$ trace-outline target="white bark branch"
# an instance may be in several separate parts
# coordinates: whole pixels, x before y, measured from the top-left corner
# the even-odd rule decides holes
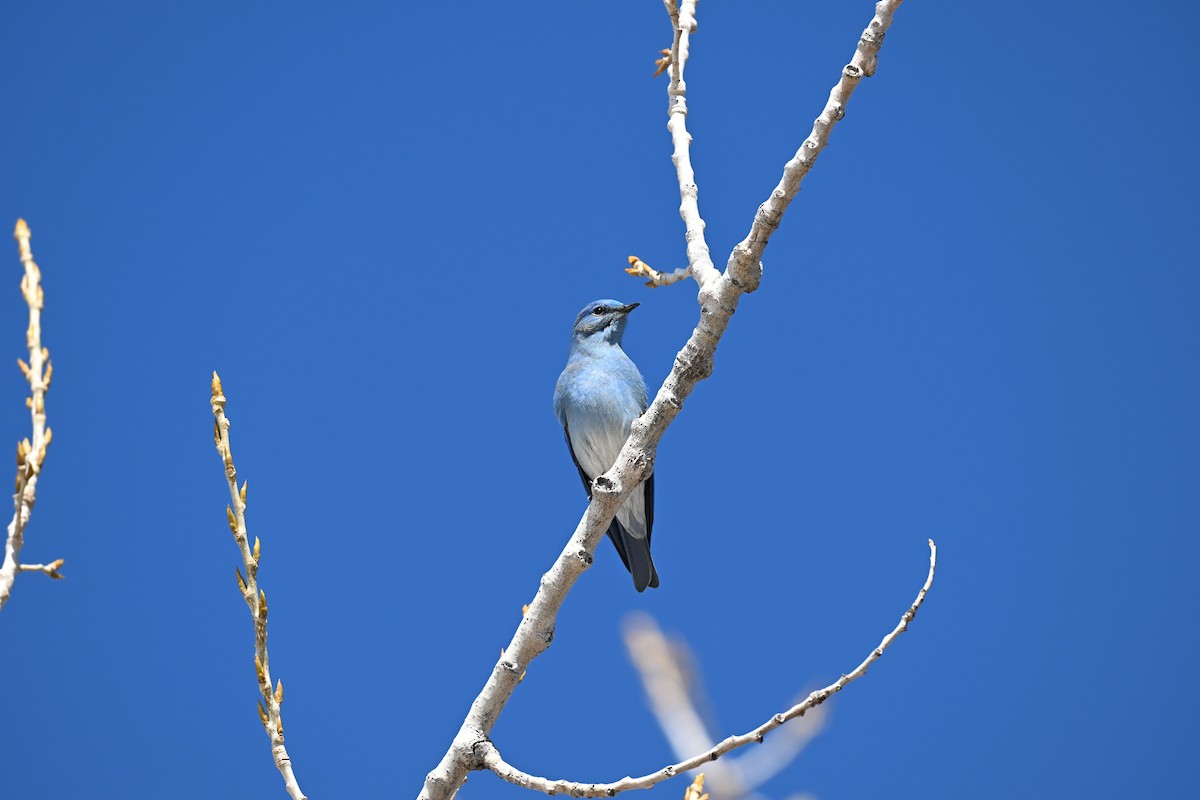
[[[684,71],[689,56],[690,36],[696,29],[696,7],[698,0],[682,0],[677,7],[673,1],[665,4],[674,29],[674,37],[670,56],[668,96],[668,127],[674,147],[672,160],[676,169],[681,199],[680,214],[685,224],[686,251],[690,273],[701,287],[721,277],[713,263],[704,235],[705,224],[700,214],[698,203],[698,189],[690,159],[690,145],[692,138],[687,129],[686,120],[688,112]],[[652,278],[651,286],[667,285]]]
[[[24,219],[18,219],[13,236],[18,242],[20,258],[24,268],[21,290],[29,309],[29,324],[26,332],[29,362],[18,359],[18,364],[31,387],[31,394],[26,400],[32,419],[32,437],[17,444],[17,472],[14,497],[14,514],[7,530],[4,560],[0,566],[0,610],[10,597],[15,577],[19,572],[40,571],[54,578],[63,577],[56,571],[63,563],[61,559],[46,567],[39,565],[20,565],[19,558],[24,536],[36,499],[36,487],[52,432],[46,425],[45,399],[52,373],[48,350],[42,346],[40,317],[44,302],[44,293],[40,283],[40,270],[33,258],[30,245],[31,232]]]
[[[483,741],[478,747],[485,765],[503,779],[520,786],[550,794],[562,794],[574,797],[608,797],[629,789],[647,789],[663,781],[716,760],[726,753],[751,743],[761,743],[766,734],[819,705],[865,673],[871,664],[879,659],[896,638],[905,631],[922,604],[933,581],[936,568],[936,546],[931,538],[929,567],[926,579],[909,608],[903,613],[899,622],[856,668],[825,688],[813,692],[803,701],[779,713],[749,732],[728,738],[707,750],[638,778],[627,777],[611,783],[585,783],[549,779],[528,774],[505,762],[491,741]]]
[[[844,116],[849,99],[863,77],[871,77],[876,69],[878,53],[894,15],[903,0],[882,0],[875,5],[875,15],[861,36],[851,62],[843,68],[840,78],[831,91],[825,107],[814,122],[812,132],[785,166],[782,178],[767,200],[759,207],[750,231],[746,238],[733,249],[725,270],[737,281],[746,281],[749,286],[756,288],[762,271],[761,258],[770,237],[779,226],[784,212],[799,191],[801,183],[825,146],[834,127]]]
[[[709,258],[689,154],[690,137],[686,129],[686,86],[683,79],[690,37],[695,28],[695,0],[665,0],[675,28],[668,125],[675,147],[674,159],[681,191],[681,211],[687,230],[687,253],[692,276],[699,282],[700,319],[647,411],[631,426],[631,433],[612,468],[594,482],[592,500],[564,549],[545,575],[527,613],[474,701],[445,755],[427,776],[419,796],[423,800],[450,800],[472,770],[503,764],[487,736],[532,660],[547,649],[553,637],[557,614],[574,583],[592,561],[594,550],[622,502],[652,471],[657,445],[695,386],[712,373],[714,353],[743,293],[755,291],[761,278],[761,255],[788,201],[798,188],[797,169],[785,169],[783,184],[787,189],[760,208],[747,241],[736,247],[723,274],[717,271]],[[885,0],[876,5],[876,16],[859,44],[859,51],[836,88],[841,109],[860,76],[872,72],[875,52],[899,0]],[[831,122],[822,128],[821,146],[833,126]],[[865,61],[868,49],[871,70],[853,64]],[[811,157],[802,164],[801,178],[811,164]]]
[[[280,707],[283,700],[283,688],[280,680],[273,689],[266,640],[268,607],[264,592],[257,585],[257,575],[261,553],[261,544],[257,536],[251,548],[245,520],[247,483],[238,488],[236,471],[231,452],[229,433],[230,422],[223,413],[226,402],[219,376],[213,372],[211,401],[214,418],[214,437],[216,446],[224,464],[232,504],[227,507],[228,522],[242,557],[246,573],[245,578],[238,570],[237,579],[239,590],[250,611],[255,631],[254,664],[261,697],[258,708],[260,720],[269,738],[273,759],[284,780],[286,790],[293,800],[306,800],[293,772],[290,756],[285,747]]]
[[[18,572],[40,572],[53,579],[62,579],[64,577],[58,570],[65,564],[65,559],[59,559],[49,564],[21,564],[18,568]]]

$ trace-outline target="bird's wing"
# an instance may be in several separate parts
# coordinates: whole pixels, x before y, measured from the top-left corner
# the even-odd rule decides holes
[[[590,501],[592,493],[592,482],[580,464],[571,442],[571,438],[568,426],[564,418],[563,424],[564,430],[564,434],[572,460],[578,471]]]

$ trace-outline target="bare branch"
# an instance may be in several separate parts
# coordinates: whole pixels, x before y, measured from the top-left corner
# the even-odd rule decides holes
[[[733,249],[725,271],[736,279],[756,287],[761,273],[761,258],[770,237],[779,226],[785,210],[798,193],[802,181],[827,143],[834,126],[843,118],[849,100],[862,78],[874,75],[879,50],[901,0],[882,0],[875,5],[875,15],[861,36],[851,62],[843,68],[839,81],[832,89],[824,109],[814,122],[812,131],[792,159],[787,162],[781,180],[770,196],[759,208],[747,237]]]
[[[481,742],[477,749],[481,751],[484,764],[502,778],[517,785],[550,794],[562,794],[574,797],[606,797],[631,789],[647,789],[663,781],[716,760],[731,751],[751,743],[761,743],[765,734],[816,707],[866,673],[869,666],[880,657],[897,637],[907,630],[908,625],[914,618],[933,582],[936,566],[936,545],[929,539],[930,559],[927,577],[911,606],[904,612],[898,624],[856,668],[828,686],[812,693],[804,700],[745,734],[729,737],[706,751],[639,778],[627,777],[611,783],[601,784],[553,780],[527,774],[505,762],[491,741]]]
[[[675,30],[669,65],[670,82],[668,88],[668,127],[674,146],[672,160],[676,169],[681,199],[680,214],[685,224],[686,252],[691,275],[701,287],[719,278],[719,273],[713,264],[704,234],[705,224],[700,215],[698,204],[698,189],[690,159],[690,145],[692,138],[686,127],[687,108],[684,69],[689,56],[690,35],[696,31],[696,0],[681,0],[676,11],[674,2],[665,3]]]
[[[633,255],[627,257],[630,267],[625,270],[628,274],[639,277],[647,277],[651,279],[644,285],[653,288],[670,285],[686,278],[692,274],[691,267],[683,267],[667,273],[661,272],[652,268],[638,257]]]
[[[18,568],[18,572],[40,572],[53,579],[61,579],[65,576],[58,571],[65,563],[65,559],[59,559],[49,564],[21,564]]]
[[[295,800],[306,800],[296,780],[289,755],[285,747],[280,707],[283,700],[282,681],[272,684],[266,640],[268,607],[264,592],[258,587],[257,576],[261,553],[261,541],[256,537],[251,548],[245,522],[247,483],[238,488],[236,471],[231,452],[229,433],[230,422],[224,414],[226,401],[219,376],[214,371],[212,379],[212,406],[215,443],[224,465],[232,504],[227,507],[228,522],[242,557],[246,573],[237,572],[238,588],[250,611],[255,631],[254,664],[261,697],[258,709],[260,720],[269,738],[274,762],[284,779],[286,791]]]
[[[766,234],[758,234],[748,260],[735,251],[724,274],[714,268],[705,243],[688,148],[684,75],[690,34],[695,28],[695,0],[664,0],[676,32],[672,55],[668,127],[675,145],[675,162],[681,190],[681,214],[685,220],[689,266],[700,287],[698,298],[702,309],[696,328],[676,357],[674,365],[646,412],[632,424],[630,435],[612,468],[594,482],[591,502],[562,552],[544,577],[528,611],[469,710],[452,743],[437,766],[427,776],[419,797],[423,800],[450,800],[472,770],[492,766],[484,757],[503,765],[488,736],[530,662],[547,649],[553,637],[557,614],[574,583],[591,563],[595,548],[624,499],[651,473],[658,443],[696,385],[711,375],[715,351],[743,294],[755,290],[761,278],[761,253],[766,244]],[[877,18],[885,8],[887,23],[900,0],[886,0],[877,5]]]
[[[56,570],[64,563],[59,559],[47,569],[39,565],[21,566],[19,560],[24,535],[36,498],[36,486],[52,433],[46,426],[45,395],[48,390],[52,373],[48,350],[42,346],[40,317],[44,302],[44,293],[40,284],[41,272],[33,258],[30,245],[31,232],[24,219],[18,219],[14,233],[19,247],[20,259],[24,267],[21,290],[29,309],[29,324],[26,332],[29,362],[18,358],[18,365],[31,387],[31,395],[25,399],[32,417],[32,439],[25,439],[17,444],[17,472],[14,497],[14,515],[8,527],[4,559],[0,567],[0,610],[8,600],[17,573],[28,571],[40,571],[55,578],[62,577]]]

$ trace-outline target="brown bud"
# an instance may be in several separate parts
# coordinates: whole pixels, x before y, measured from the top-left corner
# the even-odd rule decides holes
[[[211,386],[212,390],[211,401],[213,413],[215,415],[223,411],[226,401],[218,374],[214,370]]]
[[[240,571],[240,568],[235,568],[237,575],[237,580],[240,591],[244,595],[247,589],[246,583]]]
[[[268,725],[268,717],[266,712],[260,700],[258,703],[258,712],[261,722],[266,729]]]
[[[253,558],[257,565],[260,557],[260,539],[256,536],[254,543],[252,552]]]
[[[24,376],[27,380],[31,380],[31,376],[30,369],[29,365],[22,359],[18,357],[17,362],[18,366]]]
[[[283,690],[281,679],[277,680],[277,686],[274,695],[277,704],[282,704],[284,695]]]
[[[227,504],[227,513],[228,523],[231,530],[235,535],[238,533],[238,527],[236,518],[231,508]]]

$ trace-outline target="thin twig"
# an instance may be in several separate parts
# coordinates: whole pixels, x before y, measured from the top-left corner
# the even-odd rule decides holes
[[[671,285],[692,275],[691,267],[682,267],[670,272],[662,272],[654,269],[636,256],[632,255],[627,258],[630,266],[624,270],[630,275],[649,278],[645,285],[649,287],[654,288]]]
[[[864,674],[872,663],[879,659],[895,639],[907,629],[923,602],[932,584],[936,568],[936,544],[929,539],[930,557],[927,578],[910,607],[904,612],[898,624],[856,668],[828,686],[812,693],[803,701],[782,712],[745,734],[729,737],[706,751],[638,778],[627,777],[611,783],[601,784],[553,780],[524,773],[503,760],[495,746],[489,740],[478,746],[485,765],[503,779],[520,786],[550,794],[562,794],[574,797],[607,797],[630,789],[647,789],[663,781],[716,760],[726,753],[751,743],[761,743],[765,734],[816,707]]]
[[[40,572],[53,579],[61,579],[65,576],[58,571],[66,561],[63,559],[59,559],[49,564],[21,564],[18,568],[18,572]]]
[[[237,570],[238,588],[251,613],[255,634],[254,665],[262,699],[258,707],[260,720],[269,738],[274,762],[283,777],[288,794],[295,800],[306,800],[296,780],[289,755],[285,747],[280,707],[283,700],[283,688],[280,680],[272,687],[266,639],[268,607],[264,592],[258,587],[257,576],[261,553],[261,544],[257,536],[251,548],[245,522],[247,483],[238,488],[236,471],[231,452],[229,433],[230,422],[223,412],[226,402],[219,376],[213,372],[211,404],[214,417],[214,440],[223,462],[231,498],[231,505],[227,507],[228,523],[240,551],[246,572],[245,577]]]
[[[18,358],[18,365],[30,384],[32,394],[25,400],[32,417],[32,439],[25,439],[17,444],[17,472],[14,497],[14,515],[8,527],[4,560],[0,568],[0,610],[8,600],[17,573],[28,571],[40,571],[54,578],[63,577],[57,571],[64,561],[56,560],[48,569],[38,565],[21,566],[19,560],[24,535],[36,498],[36,487],[52,432],[46,425],[45,399],[52,373],[48,350],[41,345],[41,313],[44,303],[44,293],[40,284],[41,272],[33,258],[30,246],[31,232],[24,219],[18,219],[14,232],[24,270],[20,287],[29,309],[29,324],[26,332],[29,362]]]
[[[780,225],[784,211],[799,192],[801,183],[826,145],[833,128],[844,116],[850,97],[864,77],[871,77],[876,70],[878,54],[894,15],[903,0],[880,0],[875,7],[875,15],[862,34],[850,63],[844,67],[838,82],[831,90],[825,107],[814,122],[812,131],[785,167],[780,181],[767,200],[759,207],[747,237],[732,250],[726,270],[736,281],[746,281],[756,287],[762,271],[761,259],[770,237]]]
[[[674,3],[667,3],[666,7],[675,30],[670,56],[668,96],[668,127],[674,146],[672,160],[676,169],[681,199],[680,214],[685,224],[686,253],[691,275],[702,288],[709,282],[718,279],[719,273],[714,266],[705,238],[705,223],[700,214],[698,203],[698,190],[690,158],[690,145],[692,138],[687,129],[686,120],[688,112],[684,71],[689,56],[690,36],[696,29],[696,0],[682,0],[674,14]],[[665,285],[653,281],[651,285]]]

